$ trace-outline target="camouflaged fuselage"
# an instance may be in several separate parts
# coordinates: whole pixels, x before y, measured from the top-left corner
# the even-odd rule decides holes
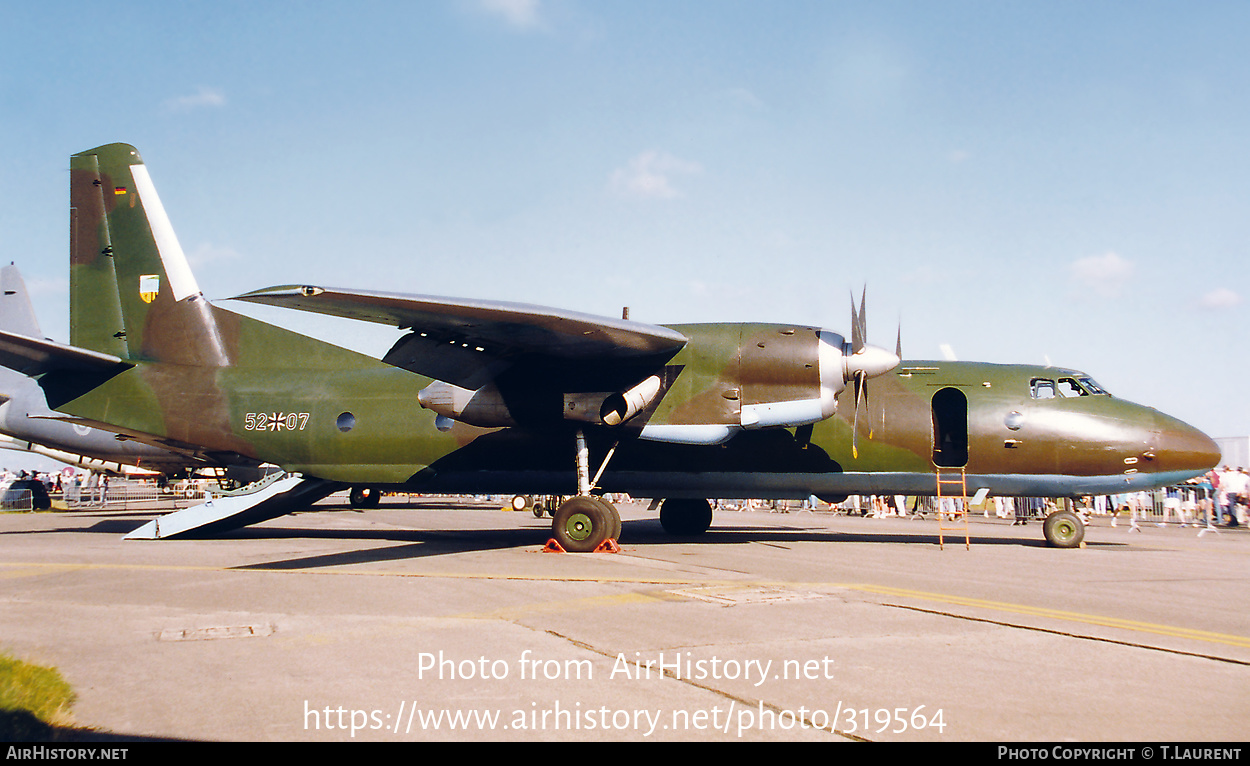
[[[934,395],[954,389],[964,396],[955,436],[963,441],[966,460],[949,468],[966,468],[972,489],[985,485],[997,493],[1050,494],[1123,491],[1175,481],[1201,470],[1212,456],[1206,436],[1154,410],[1102,394],[1040,400],[1030,397],[1032,380],[1077,377],[1080,373],[1039,367],[942,362],[906,362],[899,371],[877,379],[861,413],[858,458],[851,451],[854,397],[849,388],[840,395],[838,415],[815,424],[807,438],[799,428],[743,431],[720,445],[667,444],[636,439],[638,423],[585,429],[594,462],[620,442],[600,484],[604,489],[640,494],[794,497],[855,493],[932,493],[941,435],[934,412]],[[230,356],[252,362],[224,368],[143,363],[62,408],[76,416],[212,451],[235,452],[309,475],[354,484],[423,486],[430,491],[568,493],[574,489],[572,424],[556,420],[548,427],[484,429],[456,423],[440,431],[434,413],[419,406],[415,395],[430,380],[349,352],[330,352],[315,340],[302,357],[269,348],[301,349],[301,337],[271,327],[241,344],[226,334]],[[733,422],[750,381],[696,348],[678,354],[668,366],[679,371],[655,411],[639,415],[649,423]],[[737,336],[737,326],[678,327],[693,336]],[[230,312],[214,309],[223,325]]]

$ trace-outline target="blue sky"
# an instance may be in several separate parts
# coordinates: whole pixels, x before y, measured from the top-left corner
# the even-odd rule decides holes
[[[421,2],[214,2],[10,3],[0,34],[0,234],[31,288],[46,335],[67,339],[68,155],[120,140],[139,147],[206,294],[215,301],[258,287],[295,282],[522,301],[556,306],[653,322],[766,321],[806,323],[849,333],[850,295],[867,284],[870,340],[891,347],[900,322],[906,358],[941,358],[943,343],[964,361],[1051,363],[1086,370],[1115,394],[1170,412],[1216,436],[1250,435],[1250,266],[1250,65],[1250,6],[1243,2],[710,2],[583,0],[425,0]],[[266,313],[291,327],[305,326],[301,314]],[[347,331],[336,323],[309,327],[342,340]]]

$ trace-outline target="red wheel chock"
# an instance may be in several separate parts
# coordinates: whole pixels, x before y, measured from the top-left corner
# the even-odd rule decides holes
[[[598,545],[593,553],[620,553],[621,549],[614,538],[609,538]],[[542,550],[543,553],[568,553],[553,537],[547,541]]]

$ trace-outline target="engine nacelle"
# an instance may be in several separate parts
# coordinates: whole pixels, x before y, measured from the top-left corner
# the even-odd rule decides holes
[[[482,427],[507,427],[517,425],[496,386],[492,383],[474,391],[440,381],[436,381],[418,392],[417,398],[422,407],[429,409],[441,416],[471,425]]]
[[[642,430],[641,439],[692,444],[720,444],[742,430],[801,427],[819,422],[836,414],[839,394],[855,379],[863,380],[886,373],[900,363],[896,354],[861,343],[858,352],[841,334],[813,327],[746,325],[692,325],[675,327],[690,339],[686,349],[673,360],[686,368],[681,375],[694,385],[683,386],[680,377],[660,409]],[[668,397],[677,397],[670,405]]]
[[[740,351],[740,372],[743,382],[739,424],[744,428],[792,427],[816,423],[836,413],[838,396],[855,374],[847,366],[850,350],[842,335],[817,328],[782,328],[771,337],[745,339]]]
[[[608,426],[616,426],[620,425],[651,405],[658,398],[663,384],[658,376],[652,375],[637,385],[624,392],[565,393],[564,398],[564,417],[568,419]]]

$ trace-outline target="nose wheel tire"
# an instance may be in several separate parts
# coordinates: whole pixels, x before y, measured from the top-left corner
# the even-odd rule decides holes
[[[1057,511],[1046,518],[1043,525],[1043,530],[1047,543],[1053,547],[1064,548],[1076,548],[1080,546],[1084,536],[1084,524],[1077,515],[1069,511]]]
[[[619,537],[621,526],[619,515],[611,504],[596,497],[576,496],[562,503],[554,514],[552,528],[553,538],[568,552],[592,552],[607,539]]]

